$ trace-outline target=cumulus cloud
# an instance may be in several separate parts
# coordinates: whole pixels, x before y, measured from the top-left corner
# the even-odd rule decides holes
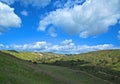
[[[85,0],[56,0],[53,4],[54,7],[59,8],[69,7],[73,7],[74,5],[78,5],[82,4]]]
[[[48,5],[51,1],[52,0],[22,0],[18,1],[23,3],[22,4],[26,5],[30,5],[38,7],[44,7]]]
[[[24,10],[20,12],[23,16],[27,16],[28,14],[29,13],[25,10]]]
[[[7,45],[3,45],[5,44],[0,43],[0,49],[9,49],[9,46]]]
[[[56,31],[55,33],[55,28],[54,27],[50,27],[48,31],[49,33],[52,37],[56,37],[57,35]]]
[[[107,44],[97,45],[92,46],[86,45],[78,45],[76,46],[71,39],[70,40],[66,40],[62,42],[61,41],[61,45],[53,45],[53,46],[49,48],[49,51],[57,53],[61,53],[74,54],[83,53],[87,52],[101,50],[112,49],[115,47],[111,44]]]
[[[86,1],[84,0],[67,0],[67,1],[64,5],[64,7],[73,7],[75,5],[80,5],[84,2]]]
[[[91,36],[97,35],[106,32],[109,28],[109,27],[116,24],[120,18],[120,4],[119,6],[120,0],[91,0],[87,0],[82,4],[74,4],[73,8],[68,6],[64,8],[58,9],[49,13],[44,19],[40,20],[38,29],[42,31],[45,31],[48,25],[54,25],[55,28],[59,28],[66,32],[70,34],[78,34],[81,36],[79,37],[85,38]],[[78,3],[77,1],[76,3]]]
[[[60,0],[56,0],[53,5],[54,7],[58,8],[62,8],[64,6],[64,2]]]
[[[13,27],[20,27],[21,23],[21,21],[20,17],[17,16],[14,12],[14,8],[12,8],[7,5],[0,2],[0,34],[8,29],[8,28]]]
[[[120,29],[118,32],[118,36],[117,36],[119,40],[120,38]]]
[[[74,45],[73,41],[71,40],[73,39],[68,39],[70,40],[65,40],[62,42],[60,43],[63,45]]]
[[[31,5],[37,7],[44,7],[48,5],[51,1],[52,0],[0,0],[1,1],[9,5],[14,4],[12,3],[18,2],[24,5],[24,6]]]
[[[2,44],[0,44],[0,48],[3,48],[5,46]]]
[[[51,52],[55,53],[70,54],[75,54],[88,52],[93,51],[101,50],[114,49],[120,49],[119,47],[115,47],[114,45],[110,44],[93,45],[92,46],[88,45],[75,45],[75,44],[70,38],[69,40],[65,40],[60,43],[59,45],[55,45],[47,42],[45,41],[40,41],[32,43],[20,45],[15,44],[13,45],[6,45],[0,44],[0,49],[4,49],[8,50],[9,49],[21,51],[29,51],[44,52]]]
[[[13,44],[15,45],[10,45],[9,48],[17,50],[21,50],[32,51],[45,51],[50,45],[50,44],[44,41],[40,41],[42,42],[37,42],[29,44],[19,45]]]

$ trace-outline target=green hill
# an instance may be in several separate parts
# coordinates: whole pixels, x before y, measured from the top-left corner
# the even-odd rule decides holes
[[[58,58],[59,59],[61,57],[66,56],[62,54],[57,54],[48,52],[44,53],[34,52],[20,52],[13,50],[1,50],[1,52],[7,53],[12,55],[23,60],[25,60],[35,62],[39,60],[39,63],[46,61],[46,60]],[[53,59],[53,61],[54,61],[54,60]]]
[[[48,64],[51,64],[59,66],[63,66],[78,70],[81,70],[93,75],[103,79],[106,80],[108,80],[114,83],[119,84],[120,82],[120,50],[101,50],[103,51],[98,51],[81,54],[73,55],[68,55],[64,57],[60,57],[62,58],[59,60],[55,58],[53,63],[49,62],[51,60],[49,60],[44,61]]]
[[[2,51],[0,51],[0,84],[28,84],[26,83],[31,84],[112,84],[112,83],[101,79],[93,76],[84,72],[78,70],[68,69],[70,68],[56,66],[40,64],[35,64],[31,62],[23,60],[21,60],[10,54],[6,53]],[[16,52],[14,53],[18,53],[20,52]]]
[[[18,52],[14,50],[5,50],[0,52],[5,53],[15,56],[13,57],[15,57],[19,58],[23,60],[26,60],[35,64],[46,64],[50,66],[54,65],[68,67],[72,69],[73,70],[83,71],[95,76],[112,82],[118,84],[120,83],[120,50],[107,50],[97,51],[81,54],[77,54],[73,55],[75,54],[66,55],[50,53],[46,52],[47,53],[31,52]]]

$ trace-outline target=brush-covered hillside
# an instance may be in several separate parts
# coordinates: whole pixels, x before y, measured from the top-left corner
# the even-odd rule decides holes
[[[61,70],[64,67],[68,67],[69,69],[76,70],[80,72],[81,72],[81,71],[91,75],[107,81],[109,81],[115,84],[119,84],[120,82],[120,50],[107,50],[97,51],[81,54],[77,54],[73,55],[75,54],[66,55],[50,53],[46,53],[30,52],[19,52],[12,50],[8,50],[4,51],[0,51],[3,53],[10,54],[14,56],[15,57],[19,58],[23,60],[27,60],[31,63],[32,61],[34,65],[45,64],[47,64],[47,66],[51,66],[55,65],[57,66],[61,66]],[[95,84],[90,82],[87,84]],[[62,71],[64,72],[63,69]],[[80,83],[75,83],[78,84]],[[99,83],[94,83],[97,84]],[[83,82],[82,84],[84,84]]]
[[[39,63],[41,63],[47,60],[52,59],[58,58],[59,59],[61,57],[66,56],[62,54],[57,54],[49,52],[42,53],[36,52],[20,52],[13,50],[1,50],[1,52],[7,53],[12,55],[20,59],[33,62],[38,62],[39,59]],[[54,63],[54,60],[53,61]]]
[[[23,60],[21,60],[10,54],[0,51],[0,84],[114,84],[110,82],[99,78],[91,75],[82,71],[70,69],[65,67],[56,66],[50,65],[39,64],[35,64],[31,62]],[[16,53],[18,53],[17,51]]]
[[[81,54],[73,55],[69,55],[61,58],[61,60],[57,60],[53,63],[51,64],[55,65],[69,67],[73,69],[81,70],[91,74],[100,78],[105,79],[103,80],[108,80],[116,84],[119,84],[120,82],[120,50],[101,50],[103,51],[98,51],[92,52]]]

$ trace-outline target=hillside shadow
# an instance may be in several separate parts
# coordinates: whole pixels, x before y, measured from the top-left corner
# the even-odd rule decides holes
[[[119,84],[120,82],[120,71],[115,71],[117,70],[110,69],[110,67],[106,67],[98,65],[93,65],[89,62],[87,62],[83,60],[79,60],[73,61],[75,60],[71,60],[67,61],[69,60],[65,61],[61,60],[60,61],[56,61],[52,63],[42,63],[44,64],[53,65],[67,67],[73,69],[82,71],[86,72],[95,76],[103,79],[106,80],[110,81],[116,84]]]
[[[103,79],[106,80],[110,81],[116,84],[120,84],[120,71],[118,71],[108,68],[110,67],[106,68],[108,67],[96,66],[82,66],[78,67],[78,69],[86,72],[91,74],[95,76]]]
[[[6,50],[8,51],[16,53],[20,53],[18,51],[14,50]]]
[[[87,62],[83,60],[79,60],[73,61],[75,60],[71,60],[67,61],[56,61],[50,64],[59,66],[72,67],[70,68],[75,67],[79,67],[80,65],[89,64],[91,62]]]

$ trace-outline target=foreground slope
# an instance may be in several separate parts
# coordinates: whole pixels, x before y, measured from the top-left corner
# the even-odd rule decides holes
[[[11,55],[0,52],[0,84],[28,84],[26,83],[31,84],[49,84],[47,83],[52,84],[56,84],[60,82],[51,77],[46,74],[41,73],[40,71],[35,69],[33,64],[20,60],[11,56]]]
[[[90,75],[84,72],[76,70],[69,69],[64,67],[60,67],[49,65],[37,64],[33,64],[33,63],[21,60],[18,59],[9,54],[2,52],[0,52],[0,84],[25,84],[29,83],[30,84],[113,84],[109,82],[98,78]]]

